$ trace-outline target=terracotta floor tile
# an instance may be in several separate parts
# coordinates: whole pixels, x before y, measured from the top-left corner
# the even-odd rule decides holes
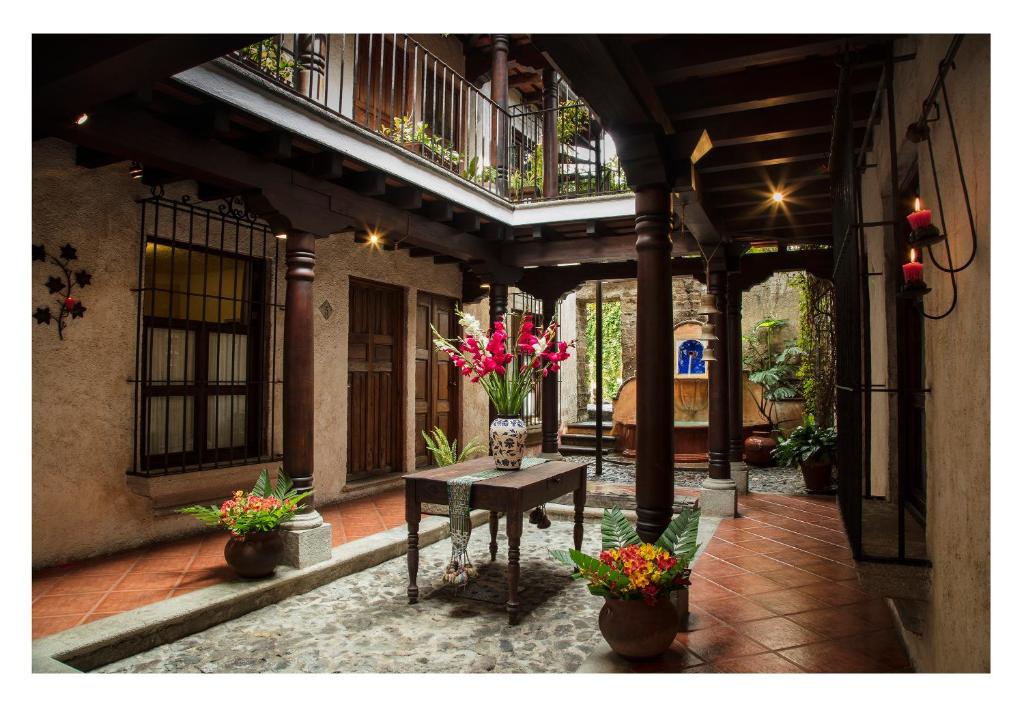
[[[177,585],[182,576],[182,572],[129,572],[114,588],[119,591],[130,590],[170,590]]]
[[[708,601],[736,596],[734,593],[708,579],[698,577],[693,579],[689,591],[690,599],[705,607]]]
[[[880,598],[872,598],[867,601],[842,607],[846,612],[864,621],[870,626],[875,628],[892,627],[893,621],[891,613],[886,602]]]
[[[826,638],[784,617],[774,617],[753,621],[731,624],[734,629],[772,650],[779,650],[826,640]]]
[[[817,575],[811,573],[794,567],[786,567],[781,569],[758,573],[761,575],[785,587],[793,588],[820,582],[821,578]]]
[[[688,612],[686,631],[693,631],[722,624],[720,620],[702,608],[696,605],[691,601]]]
[[[734,575],[718,578],[716,582],[727,589],[742,595],[747,596],[767,592],[776,591],[783,588],[784,586],[761,575],[749,574]]]
[[[785,589],[780,591],[751,595],[751,600],[778,614],[783,615],[825,608],[826,604],[795,589]]]
[[[770,539],[760,539],[749,541],[740,541],[735,544],[741,547],[750,550],[760,554],[766,554],[774,552],[778,552],[788,550],[788,546]]]
[[[41,578],[33,578],[32,583],[32,598],[35,599],[48,592],[52,587],[61,577],[52,576],[51,577]]]
[[[854,587],[846,586],[833,582],[822,582],[798,587],[800,591],[825,603],[834,606],[842,606],[869,600],[871,596]]]
[[[775,653],[765,653],[719,661],[714,664],[715,672],[726,673],[799,673],[805,672],[798,666]]]
[[[727,623],[733,623],[773,617],[774,613],[768,609],[744,597],[735,595],[731,597],[702,602],[701,607],[709,614],[715,618]]]
[[[818,564],[822,562],[822,557],[798,550],[788,550],[780,552],[768,554],[765,556],[799,568],[805,568],[809,565]]]
[[[723,529],[719,528],[715,533],[715,537],[732,542],[737,542],[747,540],[756,540],[761,538],[761,536],[750,531],[736,528],[729,528]]]
[[[118,555],[84,561],[71,566],[68,572],[78,575],[113,574],[120,575],[132,568],[142,554],[136,552],[126,555]]]
[[[34,618],[43,618],[74,614],[83,614],[93,609],[104,595],[103,592],[89,592],[85,593],[58,595],[45,595],[34,602],[32,606],[32,613]]]
[[[764,647],[727,626],[720,626],[687,633],[679,634],[678,642],[706,662],[712,663],[724,659],[765,652]]]
[[[182,572],[186,570],[191,563],[193,558],[191,555],[182,555],[154,556],[146,555],[139,559],[131,572]]]
[[[48,617],[33,616],[32,623],[32,638],[34,639],[69,629],[75,626],[81,621],[83,614],[68,615]]]
[[[226,561],[222,552],[218,554],[203,554],[197,555],[189,566],[188,571],[194,571],[222,567],[226,566]]]
[[[702,556],[697,562],[692,571],[701,576],[713,579],[735,575],[749,574],[747,571],[731,563],[708,556]]]
[[[236,575],[226,564],[219,567],[211,568],[183,573],[180,577],[180,581],[172,588],[179,589],[195,589],[235,579]]]
[[[708,545],[705,551],[708,555],[721,559],[728,560],[732,558],[757,554],[757,552],[726,541],[716,540],[712,540]]]
[[[807,671],[823,673],[847,673],[880,672],[882,666],[840,640],[826,643],[819,643],[780,651],[780,655],[795,663]]]
[[[55,579],[48,593],[49,595],[74,594],[93,592],[102,592],[110,590],[120,579],[122,575],[110,574],[98,574],[98,575],[74,573]]]
[[[758,555],[752,555],[734,558],[731,558],[728,562],[745,570],[752,572],[762,572],[788,568],[789,566],[775,559],[766,556]]]
[[[112,616],[118,615],[123,612],[94,612],[88,615],[82,620],[82,624],[86,624],[94,621]]]
[[[831,607],[792,614],[788,616],[790,620],[810,630],[832,639],[842,638],[868,632],[876,628],[867,621],[850,612],[843,608]]]
[[[802,568],[807,571],[834,581],[849,580],[856,580],[858,576],[856,570],[845,565],[829,560],[823,560],[823,561],[806,565]]]
[[[760,527],[764,527],[765,524],[755,519],[742,517],[733,520],[731,527],[743,529],[752,529]]]
[[[887,668],[894,669],[901,669],[910,667],[910,663],[902,645],[894,629],[885,629],[862,634],[845,639],[845,644]]]
[[[127,611],[168,598],[170,594],[170,590],[135,590],[131,591],[111,591],[96,608],[96,612],[120,612]]]
[[[682,672],[691,673],[721,673],[713,664],[704,663],[693,667],[687,668]]]
[[[637,673],[670,673],[679,672],[691,667],[702,665],[703,661],[698,656],[687,650],[680,641],[676,641],[668,651],[656,660],[635,662],[630,665],[630,671]]]

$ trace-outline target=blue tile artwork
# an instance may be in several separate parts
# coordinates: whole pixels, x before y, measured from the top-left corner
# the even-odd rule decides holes
[[[683,375],[704,374],[706,371],[705,362],[703,359],[703,345],[697,340],[690,339],[684,341],[679,344],[678,350],[677,373]]]

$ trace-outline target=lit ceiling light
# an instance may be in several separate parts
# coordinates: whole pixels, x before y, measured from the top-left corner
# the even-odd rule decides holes
[[[560,267],[566,267],[577,266],[581,264],[580,262],[571,262],[567,263],[559,263],[555,266]]]
[[[285,232],[282,232],[275,234],[275,237],[280,240],[286,240],[287,238],[287,233]]]
[[[129,175],[134,179],[141,179],[143,175],[143,168],[141,164],[134,160],[131,164],[129,171]]]
[[[380,236],[376,233],[369,233],[369,243],[375,246],[379,244],[380,240]]]
[[[775,191],[772,195],[772,200],[776,203],[782,203],[784,199],[784,195],[779,191]]]
[[[89,117],[88,113],[82,113],[75,119],[75,123],[80,126],[83,125],[88,121]]]

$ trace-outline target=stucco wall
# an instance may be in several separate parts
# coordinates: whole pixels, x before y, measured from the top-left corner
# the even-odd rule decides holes
[[[927,551],[932,564],[932,587],[922,637],[911,636],[909,648],[919,668],[929,671],[986,671],[990,669],[990,605],[989,588],[990,462],[989,403],[990,381],[990,41],[988,36],[967,36],[946,81],[978,231],[979,247],[974,264],[957,276],[959,303],[947,319],[925,322],[925,385],[932,390],[926,397]],[[916,60],[897,64],[895,79],[896,119],[901,175],[917,160],[921,177],[921,199],[938,224],[938,211],[926,144],[912,145],[902,137],[906,126],[916,119],[952,37],[946,35],[912,38],[899,42],[897,54],[916,53]],[[970,255],[971,242],[945,110],[940,121],[930,124],[951,249],[955,263],[962,264]],[[944,312],[952,298],[951,281],[926,259],[925,278],[933,291],[924,298],[925,311],[934,314]],[[876,130],[877,186],[865,180],[865,194],[872,185],[883,204],[889,196],[888,147],[885,130]],[[872,317],[872,339],[886,337],[887,320]],[[872,369],[879,359],[885,352],[872,350]],[[939,262],[945,262],[944,247],[934,249]],[[874,296],[872,314],[881,307],[881,297]],[[881,452],[872,456],[872,464],[886,461]],[[874,268],[877,247],[869,253]],[[872,443],[883,434],[876,430]]]
[[[134,372],[138,243],[141,222],[136,198],[148,196],[148,189],[129,177],[126,163],[90,170],[74,166],[74,147],[57,139],[33,142],[33,243],[42,243],[52,252],[68,241],[78,249],[78,265],[93,273],[92,284],[80,293],[87,314],[69,326],[60,342],[54,326],[32,325],[33,367],[33,565],[38,567],[122,549],[203,530],[191,519],[174,515],[155,515],[149,499],[129,491],[125,473],[131,466],[133,387],[129,382]],[[329,300],[334,310],[330,320],[315,311],[315,481],[318,504],[340,499],[346,484],[348,297],[350,275],[405,288],[407,331],[414,331],[415,294],[420,290],[458,298],[461,294],[461,274],[455,265],[435,265],[428,259],[410,259],[406,253],[373,251],[341,233],[318,241],[314,304]],[[485,438],[486,402],[477,386],[462,386],[462,436]],[[406,421],[404,457],[407,469],[412,470],[416,430],[412,428],[413,336],[408,335],[405,350]],[[39,262],[32,263],[32,306],[53,304],[43,284],[55,268]],[[168,188],[168,196],[195,192],[194,184],[182,183]],[[259,466],[242,473],[256,476]]]

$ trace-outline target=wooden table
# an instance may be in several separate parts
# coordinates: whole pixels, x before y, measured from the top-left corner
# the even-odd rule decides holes
[[[498,512],[505,512],[508,541],[508,598],[506,605],[510,625],[518,624],[519,614],[518,582],[520,572],[519,551],[524,511],[554,500],[572,491],[574,506],[574,544],[577,550],[581,549],[583,534],[583,515],[586,499],[586,463],[551,460],[531,467],[472,483],[469,510],[490,510],[490,553],[492,562],[497,557]],[[422,503],[448,504],[447,480],[494,467],[491,457],[483,457],[447,467],[416,472],[406,475],[406,517],[408,525],[408,550],[407,555],[409,579],[408,595],[409,603],[417,603],[419,594],[417,585],[419,532]]]

